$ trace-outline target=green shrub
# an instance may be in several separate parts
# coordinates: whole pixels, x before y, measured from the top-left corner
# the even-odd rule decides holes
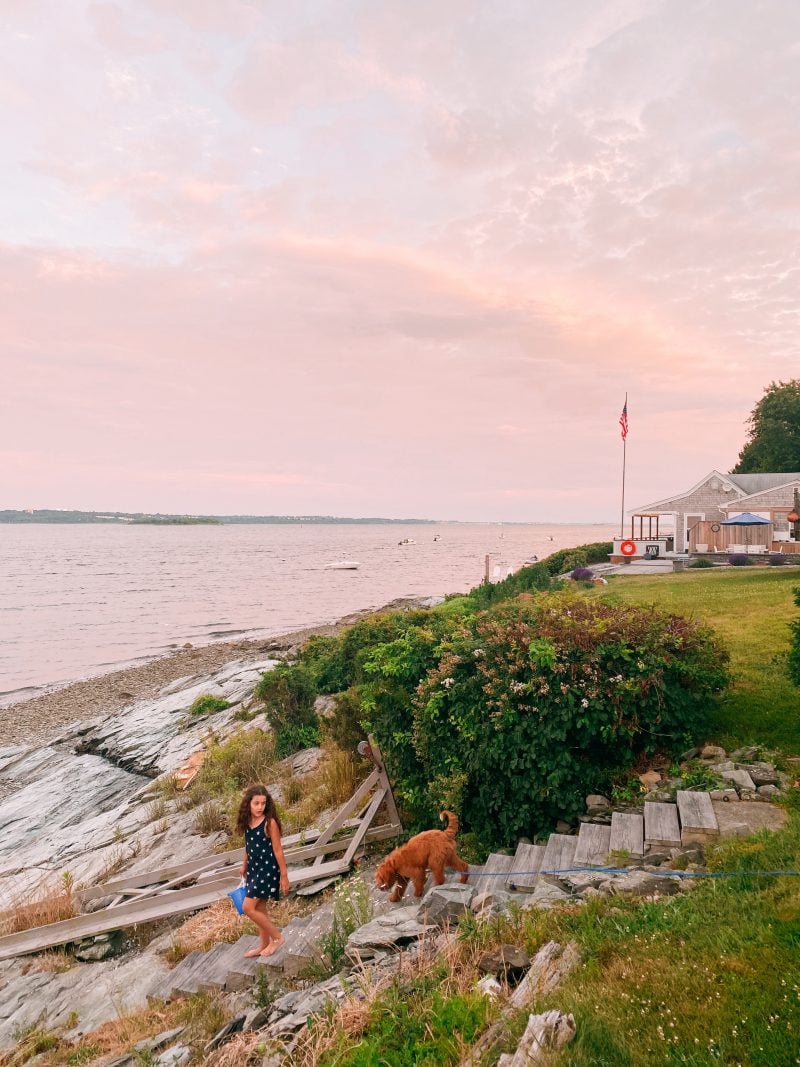
[[[259,729],[241,731],[223,743],[212,738],[207,742],[205,759],[198,773],[188,788],[188,792],[194,803],[201,803],[215,797],[228,797],[239,792],[248,785],[269,781],[274,774],[274,764],[276,757],[274,736]]]
[[[710,560],[703,558],[698,558],[689,565],[691,569],[708,569],[713,567],[714,565]]]
[[[675,748],[703,731],[710,697],[725,685],[727,656],[705,628],[680,617],[603,600],[561,593],[510,602],[466,620],[449,638],[433,648],[398,647],[399,642],[377,648],[366,666],[374,677],[370,722],[389,763],[398,792],[416,819],[429,825],[445,799],[461,814],[465,830],[474,832],[487,847],[511,846],[520,835],[533,836],[559,819],[578,815],[586,792],[605,785],[612,771],[646,753]]]
[[[293,754],[302,749],[318,746],[321,738],[319,723],[302,725],[291,723],[282,727],[276,735],[276,756],[281,759]]]
[[[192,716],[203,716],[227,709],[230,706],[228,701],[213,694],[209,693],[205,693],[198,696],[189,708],[189,714]]]
[[[313,673],[305,663],[289,664],[280,663],[270,671],[263,674],[255,688],[255,697],[264,704],[267,715],[275,735],[277,755],[281,758],[301,748],[316,745],[319,740],[319,724],[314,705],[317,692]]]
[[[326,721],[326,730],[340,749],[346,752],[352,752],[360,742],[366,738],[366,732],[361,724],[365,716],[362,706],[361,688],[357,686],[353,686],[335,696],[333,715]]]
[[[548,574],[552,576],[563,574],[576,567],[589,565],[595,563],[608,562],[608,558],[613,549],[613,542],[597,542],[558,551],[545,558],[541,565],[545,568]]]
[[[308,669],[319,693],[339,693],[363,680],[363,663],[373,647],[383,642],[392,640],[418,621],[421,616],[426,618],[427,612],[383,612],[363,620],[350,627],[337,637],[313,637],[300,652],[299,662]]]

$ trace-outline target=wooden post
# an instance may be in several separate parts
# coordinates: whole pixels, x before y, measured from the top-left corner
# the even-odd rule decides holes
[[[485,554],[485,564],[484,583],[488,585],[490,578],[490,554]]]

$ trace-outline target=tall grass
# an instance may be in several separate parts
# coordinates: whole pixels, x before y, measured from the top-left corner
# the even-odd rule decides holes
[[[73,896],[71,881],[63,878],[60,884],[46,883],[32,892],[12,898],[7,907],[0,911],[0,937],[73,917],[78,913]]]

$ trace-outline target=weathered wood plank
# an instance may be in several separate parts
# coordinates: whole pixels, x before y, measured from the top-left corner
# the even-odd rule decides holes
[[[386,795],[386,789],[382,787],[377,789],[375,794],[369,806],[364,813],[362,819],[361,824],[353,836],[343,857],[343,861],[349,865],[361,843],[364,839],[369,827]]]
[[[681,843],[680,830],[676,805],[652,801],[644,803],[644,835],[646,844],[673,847],[678,847]]]
[[[644,821],[643,816],[631,813],[613,812],[612,817],[609,852],[625,852],[632,856],[641,857],[644,852]]]
[[[240,867],[244,856],[244,848],[232,848],[215,856],[203,856],[152,871],[143,871],[79,890],[75,896],[84,903],[100,896],[115,896],[120,893],[127,895],[129,891],[154,887],[160,890],[166,888],[164,882],[179,882],[184,877],[188,882],[192,876],[201,879],[219,871],[224,872],[230,867]],[[319,855],[346,850],[352,839],[352,835],[318,845],[317,840],[322,831],[315,828],[302,833],[292,833],[283,839],[284,851],[288,862],[301,862]],[[374,826],[368,832],[367,841],[379,841],[396,837],[402,829],[400,822],[383,826]],[[357,829],[361,822],[357,819],[349,819],[343,826],[347,829]]]
[[[611,827],[606,825],[589,823],[581,823],[573,858],[573,865],[577,867],[582,866],[593,866],[597,867],[606,865],[611,836]]]
[[[240,883],[238,872],[215,881],[181,890],[168,891],[161,895],[133,901],[111,908],[13,934],[0,938],[0,960],[37,951],[81,938],[173,915],[199,910],[218,900]],[[341,860],[334,860],[318,868],[303,868],[288,871],[290,884],[300,884],[314,878],[346,873],[350,867]]]
[[[541,866],[545,851],[545,847],[519,842],[506,881],[509,889],[528,892],[535,888],[538,878],[538,872]]]
[[[710,837],[715,837],[719,835],[719,827],[708,792],[678,791],[677,796],[677,805],[681,828],[681,843],[702,843]]]
[[[540,877],[545,881],[553,883],[558,881],[560,872],[565,871],[574,866],[574,857],[577,846],[577,837],[571,835],[551,834],[547,844],[541,867]]]
[[[505,854],[495,853],[490,853],[478,877],[473,880],[478,893],[483,893],[489,891],[493,892],[504,888],[513,865],[514,857]],[[483,871],[487,872],[484,876]]]

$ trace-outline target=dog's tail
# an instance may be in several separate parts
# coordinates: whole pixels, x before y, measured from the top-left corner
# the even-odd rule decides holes
[[[447,818],[447,826],[444,832],[449,838],[454,839],[458,831],[459,825],[458,817],[451,811],[442,811],[440,814],[440,820],[443,821]]]

